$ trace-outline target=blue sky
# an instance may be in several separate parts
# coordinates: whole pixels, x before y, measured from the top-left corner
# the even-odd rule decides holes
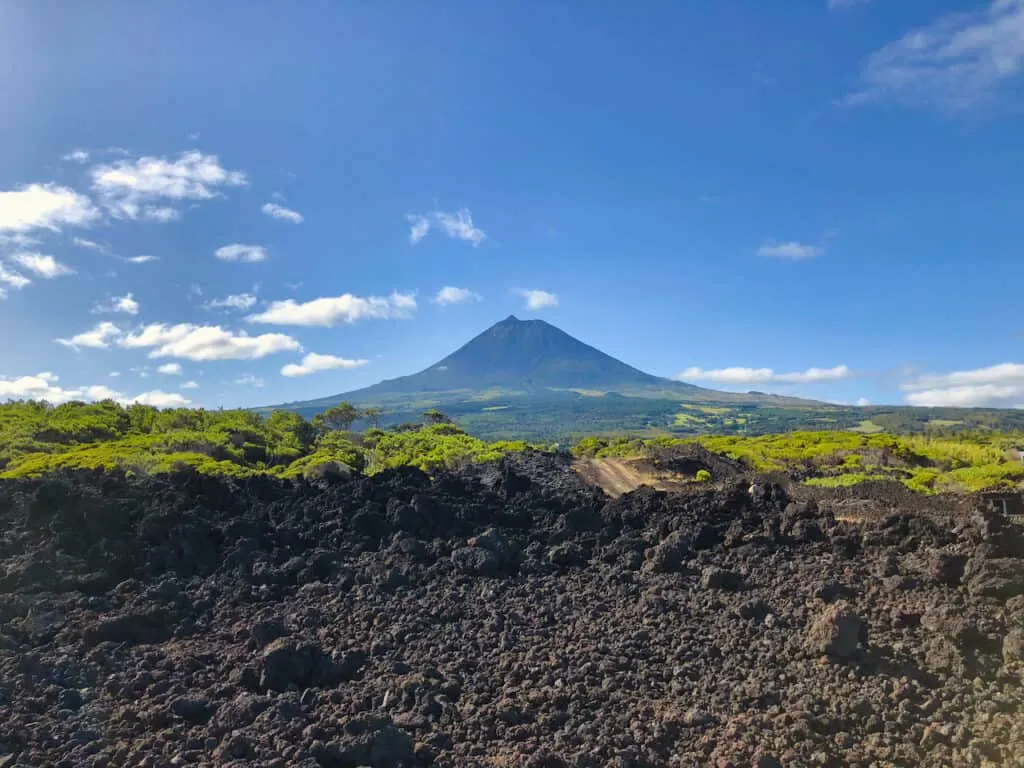
[[[753,2],[417,3],[64,2],[0,3],[0,397],[114,397],[163,405],[246,406],[323,396],[422,369],[504,316],[540,317],[643,370],[725,389],[775,391],[845,402],[1018,406],[1024,396],[1024,323],[1020,312],[1024,218],[1024,1],[907,3],[890,0],[806,0],[786,4]]]

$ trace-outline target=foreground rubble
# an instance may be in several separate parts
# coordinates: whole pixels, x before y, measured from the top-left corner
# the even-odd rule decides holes
[[[235,482],[186,475],[140,480],[92,473],[0,484],[0,766],[475,766],[717,766],[1024,765],[1024,547],[1019,532],[986,513],[938,523],[909,513],[863,523],[837,521],[822,503],[791,501],[775,486],[753,507],[744,484],[671,495],[644,488],[614,500],[582,484],[557,457],[538,456],[432,479],[412,469],[315,485],[261,479]]]

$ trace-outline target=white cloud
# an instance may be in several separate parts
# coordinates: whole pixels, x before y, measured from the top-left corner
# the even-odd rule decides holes
[[[322,297],[301,304],[292,299],[272,302],[264,312],[248,316],[247,321],[255,323],[303,326],[332,326],[340,322],[353,323],[361,319],[407,318],[417,307],[414,295],[394,292],[388,297],[369,296],[365,298],[346,293],[337,297]]]
[[[999,85],[1019,75],[1024,64],[1024,0],[994,0],[987,7],[972,12],[946,14],[928,25],[911,31],[872,54],[861,65],[860,90],[848,96],[844,102],[849,105],[888,101],[913,106],[935,107],[946,110],[963,110],[991,97]]]
[[[55,339],[55,342],[76,350],[82,347],[93,348],[108,348],[111,342],[123,336],[123,332],[115,323],[104,321],[99,323],[91,329],[67,339]]]
[[[203,305],[208,309],[229,309],[246,310],[254,306],[257,300],[255,295],[245,293],[231,295],[218,299],[211,300]]]
[[[16,289],[20,289],[32,283],[31,280],[17,272],[6,268],[1,262],[0,264],[0,284],[4,284]]]
[[[347,359],[334,356],[309,353],[302,360],[301,364],[288,364],[282,367],[281,374],[287,377],[297,377],[309,375],[315,372],[336,369],[350,369],[366,365],[368,361],[364,359]]]
[[[486,238],[485,232],[473,225],[471,210],[467,208],[462,208],[453,213],[435,211],[428,214],[409,214],[405,217],[410,224],[410,244],[416,244],[426,236],[432,227],[437,227],[449,237],[469,242],[476,246]]]
[[[139,264],[151,262],[159,260],[158,257],[150,255],[139,255],[132,257],[126,257],[125,261],[132,263]]]
[[[223,261],[250,263],[263,262],[267,257],[266,248],[261,246],[238,244],[232,244],[218,248],[215,252],[216,258]]]
[[[96,251],[107,255],[111,254],[111,249],[107,246],[88,239],[78,237],[74,237],[72,241],[74,245],[83,248]]]
[[[832,368],[809,368],[803,371],[779,373],[770,368],[728,367],[720,369],[705,370],[699,367],[689,367],[676,377],[681,380],[704,380],[731,385],[739,385],[773,383],[783,383],[798,384],[841,380],[853,376],[852,371],[845,365],[839,365]]]
[[[54,404],[77,400],[89,401],[114,400],[126,405],[134,402],[157,407],[185,406],[190,402],[180,395],[164,393],[158,390],[143,393],[134,397],[125,397],[120,393],[104,385],[93,385],[72,389],[64,389],[56,384],[58,377],[48,371],[39,374],[14,378],[0,377],[0,399],[31,400],[45,400]]]
[[[856,401],[856,405],[860,407],[871,406],[871,401],[867,398],[861,397]]]
[[[142,209],[142,217],[148,220],[161,222],[165,223],[181,219],[181,214],[178,210],[168,207],[147,206]]]
[[[424,238],[429,231],[430,227],[430,221],[426,216],[413,214],[406,215],[406,217],[410,224],[410,236],[409,234],[410,243],[414,245]]]
[[[177,393],[168,393],[158,390],[153,390],[127,399],[127,402],[132,402],[159,408],[182,407],[187,406],[191,401]]]
[[[823,253],[823,249],[818,246],[803,244],[796,242],[783,243],[764,245],[759,248],[758,254],[762,256],[793,260],[804,260],[816,257]]]
[[[186,323],[170,325],[157,323],[146,326],[120,340],[120,346],[127,348],[151,348],[149,358],[172,357],[200,361],[227,360],[250,360],[281,352],[301,350],[299,342],[290,336],[273,333],[251,336],[244,333],[237,334],[216,326],[200,326]]]
[[[21,248],[27,248],[39,245],[43,242],[39,239],[22,233],[16,233],[14,234],[0,234],[0,245],[5,246],[12,245]]]
[[[453,304],[464,303],[472,301],[479,301],[481,297],[469,289],[450,286],[443,286],[438,292],[432,301],[443,306]]]
[[[265,381],[261,378],[252,374],[245,374],[234,381],[235,384],[251,386],[257,388],[263,388],[265,385]]]
[[[199,384],[195,381],[190,380],[190,381],[183,382],[180,386],[181,389],[199,389]]]
[[[24,268],[45,279],[54,279],[58,277],[74,274],[74,270],[55,260],[53,256],[30,252],[20,252],[12,255],[11,260]]]
[[[285,207],[276,203],[266,203],[261,207],[261,211],[265,214],[274,218],[290,221],[297,224],[302,223],[304,219],[303,215],[291,209]]]
[[[117,371],[113,371],[108,374],[108,376],[113,378],[120,377],[121,373]]]
[[[904,383],[900,386],[906,393],[905,400],[908,404],[923,406],[976,407],[1024,407],[1024,364],[1004,363],[984,368],[952,372],[947,374],[924,374]]]
[[[538,310],[546,308],[555,308],[559,306],[559,299],[557,295],[543,290],[522,290],[517,292],[526,300],[525,308],[529,310]]]
[[[243,172],[227,170],[221,166],[217,157],[193,150],[181,154],[175,159],[160,157],[142,157],[135,160],[121,160],[109,165],[98,165],[91,169],[92,185],[112,214],[118,217],[135,219],[140,217],[168,221],[168,208],[155,204],[161,201],[207,200],[217,196],[219,188],[246,185],[247,179]]]
[[[181,375],[183,372],[183,367],[178,363],[168,363],[159,366],[157,369],[158,373],[169,375]]]
[[[85,226],[99,218],[100,212],[88,198],[69,188],[50,183],[27,185],[15,190],[0,191],[0,232],[26,232],[36,229],[46,229],[57,231],[64,225]]]
[[[133,315],[137,315],[141,305],[133,298],[132,292],[123,296],[111,298],[108,302],[96,304],[91,312],[96,313],[121,313]]]
[[[89,161],[90,155],[88,151],[81,149],[76,149],[62,156],[62,159],[69,162],[83,164]]]

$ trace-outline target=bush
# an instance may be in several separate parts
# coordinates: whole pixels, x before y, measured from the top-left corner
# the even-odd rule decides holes
[[[711,473],[706,469],[701,469],[697,471],[695,479],[699,482],[707,482],[711,481],[712,477]]]

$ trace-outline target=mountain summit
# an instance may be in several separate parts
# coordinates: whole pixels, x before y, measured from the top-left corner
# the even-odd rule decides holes
[[[462,391],[504,390],[525,393],[535,393],[545,390],[577,390],[595,392],[681,391],[710,392],[701,388],[648,374],[624,363],[582,342],[543,320],[521,320],[511,315],[481,333],[442,360],[418,373],[389,380],[339,397],[358,403],[392,400],[395,396]]]

